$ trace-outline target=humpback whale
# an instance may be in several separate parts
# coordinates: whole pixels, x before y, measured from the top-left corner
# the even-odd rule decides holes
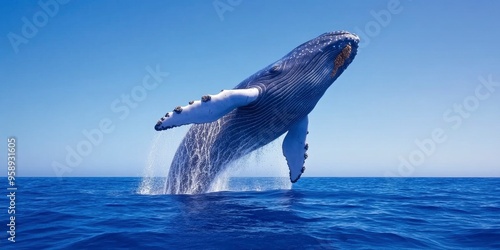
[[[305,169],[304,165],[309,145],[305,142],[308,131],[308,116],[325,92],[342,73],[352,61],[357,53],[359,37],[346,31],[338,31],[325,33],[298,46],[282,58],[249,77],[232,89],[224,90],[217,94],[204,96],[199,100],[191,101],[185,106],[177,106],[158,120],[154,129],[160,131],[188,124],[193,124],[178,147],[170,167],[165,192],[172,194],[193,194],[207,192],[215,178],[225,170],[230,163],[271,142],[287,132],[282,145],[283,154],[289,168],[290,181],[294,183],[300,178]]]

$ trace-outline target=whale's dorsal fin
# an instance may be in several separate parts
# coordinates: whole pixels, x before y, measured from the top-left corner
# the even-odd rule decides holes
[[[291,126],[283,142],[282,148],[283,150],[283,155],[285,156],[290,172],[290,179],[292,183],[295,183],[300,177],[305,170],[304,163],[307,156],[306,152],[308,148],[308,144],[306,142],[306,138],[308,131],[308,117],[306,117]]]
[[[169,112],[156,123],[155,129],[159,131],[187,124],[195,124],[206,123],[215,121],[236,108],[245,106],[255,101],[258,97],[260,92],[258,88],[249,88],[247,89],[240,89],[224,90],[219,93],[220,94],[203,96],[200,101],[193,101],[189,102],[189,105],[176,107],[172,112]]]

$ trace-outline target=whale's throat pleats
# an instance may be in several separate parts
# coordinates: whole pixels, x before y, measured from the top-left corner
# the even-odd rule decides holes
[[[331,76],[332,78],[335,77],[336,73],[337,73],[338,69],[344,65],[346,60],[350,57],[351,53],[351,46],[348,44],[347,44],[335,59],[334,63],[334,67],[332,71]]]

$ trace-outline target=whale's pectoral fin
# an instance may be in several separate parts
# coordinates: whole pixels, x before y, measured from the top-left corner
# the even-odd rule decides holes
[[[166,115],[159,120],[155,126],[155,130],[159,131],[179,126],[193,123],[196,124],[212,122],[216,120],[238,107],[245,106],[255,101],[258,97],[260,92],[258,88],[249,88],[247,89],[240,89],[224,90],[219,93],[220,94],[203,96],[200,101],[192,101],[186,106],[178,106],[171,112],[166,113]]]
[[[305,170],[304,163],[307,156],[306,152],[308,148],[308,144],[306,142],[306,138],[308,131],[308,120],[307,115],[306,117],[293,125],[289,130],[284,140],[282,145],[283,153],[287,161],[288,166],[290,171],[290,179],[292,183],[295,183],[300,177]]]

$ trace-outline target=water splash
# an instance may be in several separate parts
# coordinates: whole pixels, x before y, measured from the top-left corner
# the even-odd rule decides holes
[[[241,158],[230,164],[223,173],[218,176],[212,184],[208,192],[231,191],[262,191],[283,189],[287,190],[291,189],[292,185],[289,179],[288,167],[282,154],[281,147],[284,135],[269,144],[256,150],[248,155]],[[240,177],[270,177],[268,178],[242,178]]]
[[[291,189],[292,184],[289,182],[287,162],[282,155],[281,146],[284,136],[282,136],[271,143],[229,164],[225,171],[218,175],[207,192],[234,191],[260,191],[286,189]],[[189,128],[181,128],[184,132],[177,130],[175,134],[168,131],[157,133],[152,140],[151,147],[146,163],[142,180],[137,190],[137,194],[150,195],[156,195],[167,194],[167,178],[170,166],[175,154],[177,148]],[[242,177],[271,177],[266,179],[258,178],[239,178]]]
[[[165,194],[165,187],[170,164],[174,156],[176,147],[180,142],[185,133],[182,134],[182,130],[186,132],[189,126],[186,128],[180,128],[180,133],[159,132],[155,133],[151,143],[151,148],[145,164],[142,180],[136,192],[139,194],[148,195],[156,195]]]
[[[213,168],[219,168],[212,163],[227,164],[226,159],[218,155],[211,158],[210,151],[211,145],[213,145],[222,126],[220,120],[211,123],[201,124],[191,127],[190,132],[193,136],[187,136],[181,143],[174,159],[172,162],[171,167],[166,185],[166,194],[177,194],[181,193],[188,194],[198,193],[197,189],[206,178],[208,173],[214,173]]]
[[[161,160],[160,150],[162,143],[158,143],[164,138],[166,133],[157,133],[152,140],[152,144],[151,149],[148,156],[141,183],[137,191],[138,194],[148,195],[163,194],[163,186],[166,179],[161,180],[162,178],[161,176],[157,176],[158,168],[160,164]]]

